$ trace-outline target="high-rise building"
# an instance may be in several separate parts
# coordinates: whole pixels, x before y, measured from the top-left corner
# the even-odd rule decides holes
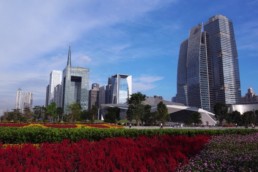
[[[197,107],[212,111],[214,106],[216,103],[235,104],[240,102],[241,95],[240,86],[239,68],[238,63],[238,58],[232,22],[226,17],[221,15],[217,15],[210,18],[209,21],[204,24],[200,24],[192,28],[188,39],[182,42],[180,49],[178,65],[177,88],[177,96],[176,98],[177,102],[184,103],[185,105]]]
[[[54,102],[55,102],[57,107],[62,107],[62,86],[63,85],[59,84],[55,86],[54,91]]]
[[[106,100],[106,95],[105,97],[106,93],[105,86],[101,86],[99,89],[99,108],[101,104],[105,104],[106,103],[105,98]]]
[[[109,83],[110,87],[107,89],[105,90],[109,93],[106,95],[110,96],[108,98],[108,100],[111,100],[111,102],[106,102],[108,103],[117,104],[121,104],[126,103],[128,98],[129,98],[132,93],[132,77],[131,75],[127,75],[115,74],[117,75],[113,75],[110,79],[109,77]]]
[[[241,103],[247,104],[252,103],[258,103],[258,96],[257,96],[252,88],[248,88],[247,92],[244,97],[241,98]]]
[[[89,92],[89,103],[88,108],[90,109],[94,106],[100,107],[99,106],[99,84],[95,83],[93,83],[92,86],[91,90]]]
[[[49,87],[50,89],[49,83],[46,88],[46,93],[45,106],[47,107],[49,104]]]
[[[47,105],[48,105],[53,102],[57,103],[56,104],[60,103],[59,104],[61,103],[57,102],[59,97],[60,100],[61,96],[60,91],[58,95],[58,92],[55,92],[57,86],[60,85],[61,85],[62,81],[62,71],[56,70],[52,70],[54,71],[51,71],[50,75],[49,86],[48,99],[46,106]]]
[[[72,67],[71,62],[71,50],[69,46],[67,65],[65,69],[63,70],[62,89],[62,106],[65,114],[69,113],[69,106],[73,103],[79,103],[81,106],[82,110],[88,110],[88,84],[89,78],[88,80],[89,69],[80,67]]]
[[[15,107],[16,109],[20,109],[22,113],[23,113],[23,112],[25,108],[30,108],[31,110],[33,101],[33,96],[31,92],[25,92],[20,89],[18,89],[16,95],[16,102]]]

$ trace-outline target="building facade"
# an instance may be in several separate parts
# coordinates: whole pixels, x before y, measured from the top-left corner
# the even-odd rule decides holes
[[[252,103],[258,103],[258,96],[257,96],[252,88],[249,88],[247,91],[247,92],[244,97],[241,98],[241,103],[245,104]]]
[[[69,113],[69,106],[74,103],[79,103],[81,106],[82,110],[88,110],[88,85],[89,79],[88,77],[89,73],[89,69],[80,67],[72,67],[71,62],[71,50],[69,46],[67,65],[65,69],[63,70],[62,87],[62,107],[63,109],[65,114]]]
[[[176,98],[177,102],[182,103],[186,105],[204,109],[212,112],[214,106],[216,103],[235,104],[240,102],[241,95],[240,86],[239,68],[238,63],[238,58],[232,22],[224,16],[220,15],[215,16],[210,18],[209,21],[204,24],[200,24],[192,28],[188,39],[182,42],[180,49],[178,65],[177,86],[177,94]]]
[[[26,108],[30,108],[30,109],[32,108],[33,100],[33,94],[30,92],[25,92],[20,89],[18,89],[16,93],[16,98],[15,109],[20,109],[20,110],[23,114],[24,109]]]
[[[105,103],[120,104],[126,103],[128,98],[129,98],[132,93],[132,77],[133,76],[129,75],[116,74],[109,78],[109,82],[107,86],[106,93],[108,94],[106,94],[108,102]]]
[[[59,84],[55,86],[54,91],[54,102],[55,102],[57,107],[62,107],[62,86],[63,85]]]
[[[91,90],[89,92],[89,104],[88,106],[89,110],[94,106],[99,107],[99,84],[95,83],[93,83],[92,86]]]
[[[62,81],[62,71],[57,70],[53,70],[52,72],[51,70],[49,84],[49,89],[48,94],[49,94],[47,98],[48,98],[48,102],[46,105],[48,105],[53,102],[55,102],[55,103],[60,105],[60,102],[59,104],[61,97],[60,91],[59,93],[58,90],[59,92],[58,88],[55,88],[59,85],[61,85]],[[57,106],[60,107],[62,106]]]

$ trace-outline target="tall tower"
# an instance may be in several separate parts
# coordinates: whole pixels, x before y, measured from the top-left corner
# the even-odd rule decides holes
[[[50,74],[49,87],[48,98],[48,102],[47,106],[48,105],[52,102],[55,102],[57,105],[58,103],[57,101],[56,103],[57,96],[61,97],[59,96],[61,96],[60,93],[58,96],[57,93],[55,93],[55,90],[58,85],[61,85],[62,81],[62,71],[54,70],[53,71],[52,70]]]
[[[88,84],[89,78],[88,80],[89,69],[81,67],[72,67],[71,62],[71,50],[69,46],[68,54],[67,65],[65,69],[63,70],[62,87],[62,107],[64,111],[65,114],[69,113],[69,106],[74,103],[79,103],[81,106],[82,110],[87,110],[88,108]]]
[[[177,101],[187,105],[205,109],[211,111],[216,103],[235,104],[239,102],[241,97],[238,61],[236,46],[232,23],[229,19],[221,15],[217,15],[210,18],[208,22],[203,25],[200,24],[192,28],[188,39],[182,42],[180,49],[178,65],[177,92]]]
[[[89,92],[89,103],[88,108],[90,109],[94,106],[100,107],[99,106],[99,89],[100,91],[99,86],[99,84],[95,83],[93,83],[92,86],[91,90]]]
[[[30,92],[25,92],[20,89],[18,89],[16,93],[16,102],[15,107],[16,109],[20,109],[23,114],[24,109],[27,108],[32,108],[33,98],[32,93]]]
[[[218,102],[228,104],[234,104],[239,103],[241,98],[240,81],[239,70],[238,57],[235,38],[234,34],[233,25],[231,21],[226,17],[221,15],[217,15],[210,18],[208,22],[204,24],[204,29],[208,35],[208,44],[209,46],[208,51],[208,55],[210,58],[210,66],[211,64],[210,70],[212,74],[211,81],[211,86],[212,92],[211,96],[212,104],[214,105]]]

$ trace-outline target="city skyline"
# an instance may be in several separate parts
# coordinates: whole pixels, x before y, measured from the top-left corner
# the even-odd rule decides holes
[[[107,78],[115,73],[125,73],[133,76],[133,92],[140,91],[149,96],[158,95],[162,96],[167,100],[176,95],[177,64],[180,44],[189,34],[190,29],[198,23],[205,21],[210,17],[219,14],[225,15],[233,22],[238,53],[242,96],[250,86],[256,93],[258,89],[258,82],[254,77],[258,72],[257,68],[258,44],[258,26],[257,22],[258,14],[257,10],[258,0],[243,1],[237,0],[230,0],[226,2],[221,0],[213,1],[201,0],[197,3],[193,1],[166,0],[142,1],[112,1],[108,3],[96,0],[87,2],[81,1],[74,2],[58,1],[35,2],[31,1],[21,2],[0,2],[1,25],[0,34],[2,38],[0,56],[1,70],[0,97],[0,114],[6,110],[12,110],[15,106],[15,94],[18,87],[33,93],[34,105],[45,105],[46,86],[49,81],[49,72],[53,70],[62,70],[66,63],[68,46],[71,45],[74,66],[81,66],[90,69],[90,83],[98,83],[104,86],[107,82]]]

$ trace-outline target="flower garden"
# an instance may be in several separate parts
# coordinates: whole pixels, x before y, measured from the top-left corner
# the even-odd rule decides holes
[[[51,123],[0,123],[0,127],[33,127],[50,128],[123,128],[123,127],[118,125],[106,123],[102,123],[92,124],[88,123],[76,124],[63,124],[57,123],[59,124]]]
[[[258,131],[254,129],[239,129],[209,130],[202,129],[198,130],[182,129],[144,129],[146,130],[116,128],[116,125],[106,124],[26,124],[9,125],[0,123],[0,171],[113,171],[179,171],[258,171],[257,163],[258,165]]]

